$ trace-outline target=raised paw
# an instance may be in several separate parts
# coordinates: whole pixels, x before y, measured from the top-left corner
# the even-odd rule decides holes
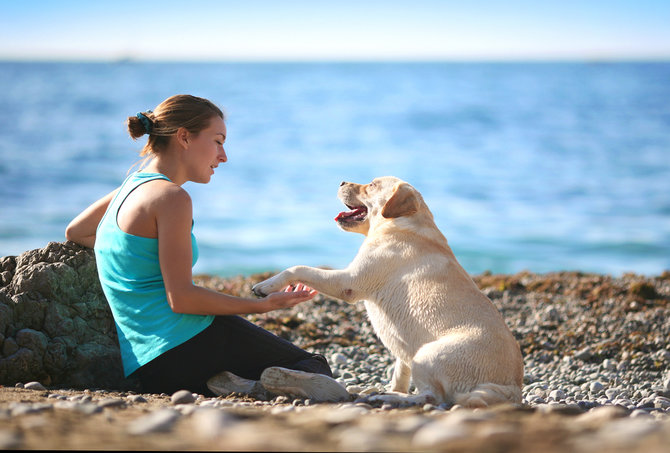
[[[264,297],[274,292],[280,291],[284,287],[287,285],[282,282],[281,274],[278,274],[264,281],[258,283],[252,287],[252,290],[256,296],[260,297]]]

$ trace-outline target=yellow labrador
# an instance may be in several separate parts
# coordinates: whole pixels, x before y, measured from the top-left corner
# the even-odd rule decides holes
[[[396,359],[390,390],[395,393],[408,393],[411,377],[419,395],[403,397],[412,401],[457,404],[467,407],[481,407],[503,402],[520,403],[523,374],[523,362],[519,346],[501,315],[457,261],[445,238],[434,223],[433,216],[419,192],[409,184],[393,177],[382,177],[364,185],[346,182],[340,185],[338,197],[351,210],[339,214],[335,219],[342,230],[363,233],[366,238],[353,261],[343,270],[328,270],[303,266],[292,267],[254,286],[253,291],[259,295],[269,294],[291,284],[301,282],[327,295],[352,303],[363,300],[375,331]]]

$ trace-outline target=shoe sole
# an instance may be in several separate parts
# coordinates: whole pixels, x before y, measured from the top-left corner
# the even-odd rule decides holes
[[[335,402],[345,400],[349,398],[349,394],[343,386],[333,379],[324,375],[293,370],[280,367],[270,367],[263,371],[260,381],[264,388],[271,392],[284,395],[294,395],[320,402]]]
[[[206,384],[209,389],[216,395],[223,396],[233,393],[250,394],[258,390],[258,381],[251,380],[239,377],[232,373],[226,371],[216,375],[209,379]]]

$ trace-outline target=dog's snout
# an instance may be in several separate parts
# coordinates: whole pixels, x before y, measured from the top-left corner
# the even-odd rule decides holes
[[[342,181],[340,184],[340,187],[346,185],[347,183],[346,181]]]

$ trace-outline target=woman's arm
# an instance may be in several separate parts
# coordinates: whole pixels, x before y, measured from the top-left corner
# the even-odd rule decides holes
[[[118,190],[118,189],[95,202],[87,208],[74,219],[70,223],[67,227],[65,233],[66,239],[86,247],[93,248],[95,243],[97,227],[105,213],[109,204]]]
[[[180,313],[211,315],[221,315],[262,313],[277,309],[290,307],[313,298],[316,291],[279,292],[262,299],[233,297],[195,285],[192,281],[192,251],[191,240],[192,210],[191,199],[185,191],[176,185],[166,189],[153,207],[156,217],[160,265],[169,304],[173,311]]]

